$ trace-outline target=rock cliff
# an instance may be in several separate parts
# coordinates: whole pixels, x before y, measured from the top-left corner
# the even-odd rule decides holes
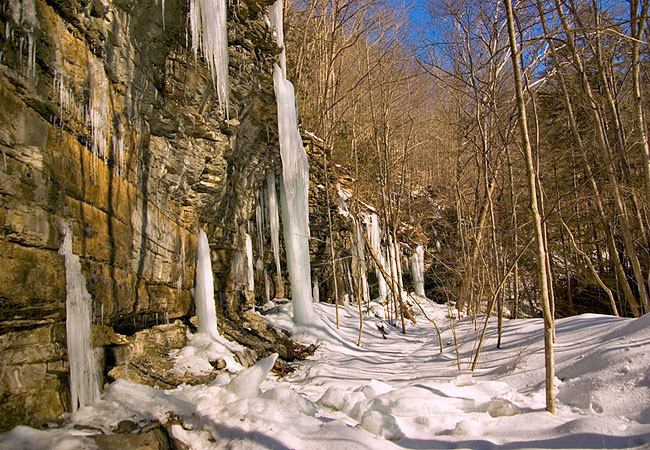
[[[275,349],[288,359],[293,351],[287,337],[269,329],[252,313],[253,295],[231,271],[234,254],[244,252],[244,237],[254,216],[257,194],[269,170],[278,172],[277,121],[271,73],[278,51],[264,17],[268,0],[242,0],[229,6],[228,25],[231,95],[229,119],[220,112],[209,71],[188,45],[188,6],[186,0],[12,0],[2,1],[0,39],[0,256],[4,266],[0,273],[0,392],[1,430],[19,423],[39,425],[68,410],[65,332],[65,270],[62,257],[57,252],[61,242],[61,220],[72,223],[74,253],[80,256],[88,289],[93,299],[93,323],[127,334],[179,318],[191,317],[197,230],[204,227],[210,240],[223,332],[246,342],[261,356]]]

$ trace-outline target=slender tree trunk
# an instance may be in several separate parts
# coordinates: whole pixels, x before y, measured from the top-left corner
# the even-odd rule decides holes
[[[508,24],[508,29],[515,84],[515,90],[521,136],[526,158],[526,169],[528,180],[531,216],[535,227],[535,234],[537,250],[537,267],[544,322],[545,363],[546,367],[546,409],[554,414],[556,410],[556,405],[554,380],[555,376],[553,350],[553,325],[550,304],[548,285],[548,279],[546,271],[546,252],[542,228],[542,219],[539,212],[535,171],[533,164],[532,150],[527,127],[527,119],[519,59],[519,52],[515,34],[513,9],[511,0],[505,0]]]
[[[641,3],[641,11],[639,11],[639,0],[630,0],[630,8],[632,47],[631,56],[632,64],[633,98],[635,127],[639,137],[639,143],[643,160],[643,166],[645,178],[646,201],[650,201],[650,147],[643,110],[640,73],[641,69],[640,56],[640,46],[643,36],[646,22],[642,19],[648,12],[649,0],[643,0]],[[646,312],[648,312],[648,305],[646,305]]]

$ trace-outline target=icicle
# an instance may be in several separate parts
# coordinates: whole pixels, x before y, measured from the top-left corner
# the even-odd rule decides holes
[[[382,267],[386,270],[385,258],[381,246],[381,238],[378,218],[376,214],[372,214],[367,217],[367,226],[370,239],[371,245],[377,256],[380,261]],[[378,279],[379,289],[379,297],[380,303],[384,303],[387,296],[387,284],[381,270],[377,267],[376,274]]]
[[[247,276],[248,290],[254,291],[254,266],[252,248],[252,241],[250,236],[247,232],[245,235],[245,248],[246,252],[247,272]]]
[[[418,245],[415,251],[411,257],[411,273],[413,281],[415,293],[419,296],[423,297],[425,296],[424,287],[424,251],[422,246]]]
[[[257,194],[256,219],[256,230],[258,250],[259,255],[264,255],[264,235],[265,237],[264,228],[264,204],[263,206],[264,198],[263,192],[261,189]]]
[[[221,110],[228,116],[229,106],[228,55],[227,22],[226,0],[190,0],[190,22],[192,33],[192,46],[196,57],[200,47],[211,73],[215,86]]]
[[[294,320],[301,325],[313,322],[313,310],[312,301],[309,250],[309,239],[310,238],[308,200],[309,169],[307,158],[298,129],[293,85],[282,76],[281,69],[275,64],[274,69],[274,84],[278,109],[279,135],[283,174],[282,192],[281,200],[283,223],[283,230],[287,256],[287,262],[292,291],[292,298],[294,306]]]
[[[265,292],[265,296],[267,303],[271,300],[270,295],[270,281],[268,275],[268,273],[266,269],[264,269]]]
[[[312,294],[314,303],[315,302],[320,302],[319,285],[318,278],[315,278],[313,282]]]
[[[91,298],[86,288],[86,283],[81,271],[81,264],[78,256],[73,253],[72,246],[72,232],[70,223],[64,220],[62,225],[63,240],[58,253],[64,256],[65,264],[66,288],[66,327],[68,356],[70,371],[70,388],[72,407],[73,412],[81,407],[92,404],[99,399],[101,374],[92,344],[91,329]]]
[[[361,280],[362,299],[365,304],[369,304],[369,289],[367,279],[367,269],[365,260],[364,245],[364,239],[362,235],[363,232],[361,224],[358,221],[356,224],[356,254],[358,258],[358,264]]]
[[[216,312],[214,298],[214,288],[213,275],[211,266],[210,251],[206,234],[203,230],[199,230],[198,241],[198,252],[196,270],[196,282],[194,291],[195,301],[199,332],[206,333],[214,338],[218,336],[216,317]]]
[[[113,136],[113,156],[114,164],[116,171],[118,175],[123,175],[124,149],[123,137],[124,129],[121,123],[119,123],[115,132]]]
[[[162,18],[162,22],[163,30],[165,30],[165,0],[161,0]]]
[[[178,262],[178,267],[179,275],[177,281],[177,289],[181,291],[184,277],[185,269],[185,235],[183,231],[179,232],[180,238],[181,243],[179,251]]]
[[[392,279],[396,284],[401,282],[399,275],[399,268],[398,264],[395,244],[389,232],[388,237],[388,241],[387,248],[388,254],[389,274]],[[390,291],[392,292],[393,283],[391,281],[391,287]],[[397,288],[397,285],[394,286]]]
[[[282,72],[282,77],[286,80],[286,54],[284,45],[283,24],[283,0],[277,0],[269,9],[270,20],[271,28],[275,31],[276,43],[282,50],[279,56],[279,61]]]
[[[272,171],[267,174],[267,199],[269,222],[271,233],[271,239],[272,247],[276,269],[277,279],[281,280],[280,250],[279,241],[279,216],[275,175]]]

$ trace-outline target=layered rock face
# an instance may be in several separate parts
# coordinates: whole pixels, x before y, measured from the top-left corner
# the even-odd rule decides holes
[[[244,251],[244,235],[249,231],[258,192],[269,170],[278,170],[277,122],[271,72],[278,51],[263,16],[268,0],[243,0],[230,6],[228,20],[231,96],[229,118],[220,112],[210,73],[188,46],[187,0],[5,0],[0,11],[0,151],[0,321],[0,430],[20,423],[38,426],[69,409],[65,336],[65,266],[59,251],[62,219],[72,223],[74,253],[80,256],[88,290],[93,300],[93,322],[126,334],[160,323],[191,316],[197,229],[204,228],[210,241],[224,331],[260,348],[260,354],[282,346],[281,356],[291,357],[291,345],[249,313],[254,301],[232,269],[233,256]]]

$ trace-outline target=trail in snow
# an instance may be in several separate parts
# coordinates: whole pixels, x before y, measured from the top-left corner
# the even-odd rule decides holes
[[[186,386],[164,391],[119,380],[106,389],[99,404],[81,409],[72,417],[67,430],[52,431],[53,442],[87,439],[73,425],[90,425],[109,431],[121,420],[165,420],[172,412],[180,421],[170,429],[175,438],[196,449],[227,448],[327,449],[338,448],[366,448],[370,449],[423,448],[509,449],[650,448],[650,315],[634,320],[587,314],[558,321],[556,355],[560,405],[556,416],[544,411],[542,319],[505,321],[503,348],[496,350],[496,324],[490,321],[481,361],[475,374],[468,371],[479,331],[470,317],[455,323],[462,373],[457,371],[455,346],[446,309],[422,299],[428,316],[435,318],[442,331],[443,353],[432,325],[422,317],[403,334],[378,318],[365,319],[362,349],[356,346],[358,318],[355,308],[341,308],[341,329],[336,330],[333,306],[322,304],[313,305],[322,319],[316,327],[295,326],[292,320],[291,304],[280,305],[278,314],[265,317],[274,324],[292,330],[299,341],[320,345],[314,356],[297,364],[297,370],[281,380],[270,374],[261,385],[261,394],[253,396],[257,386],[242,390],[227,387],[232,377],[223,373],[210,386]],[[22,427],[0,437],[0,448],[56,448],[37,444],[45,441],[41,432]],[[29,446],[6,447],[21,440]]]

